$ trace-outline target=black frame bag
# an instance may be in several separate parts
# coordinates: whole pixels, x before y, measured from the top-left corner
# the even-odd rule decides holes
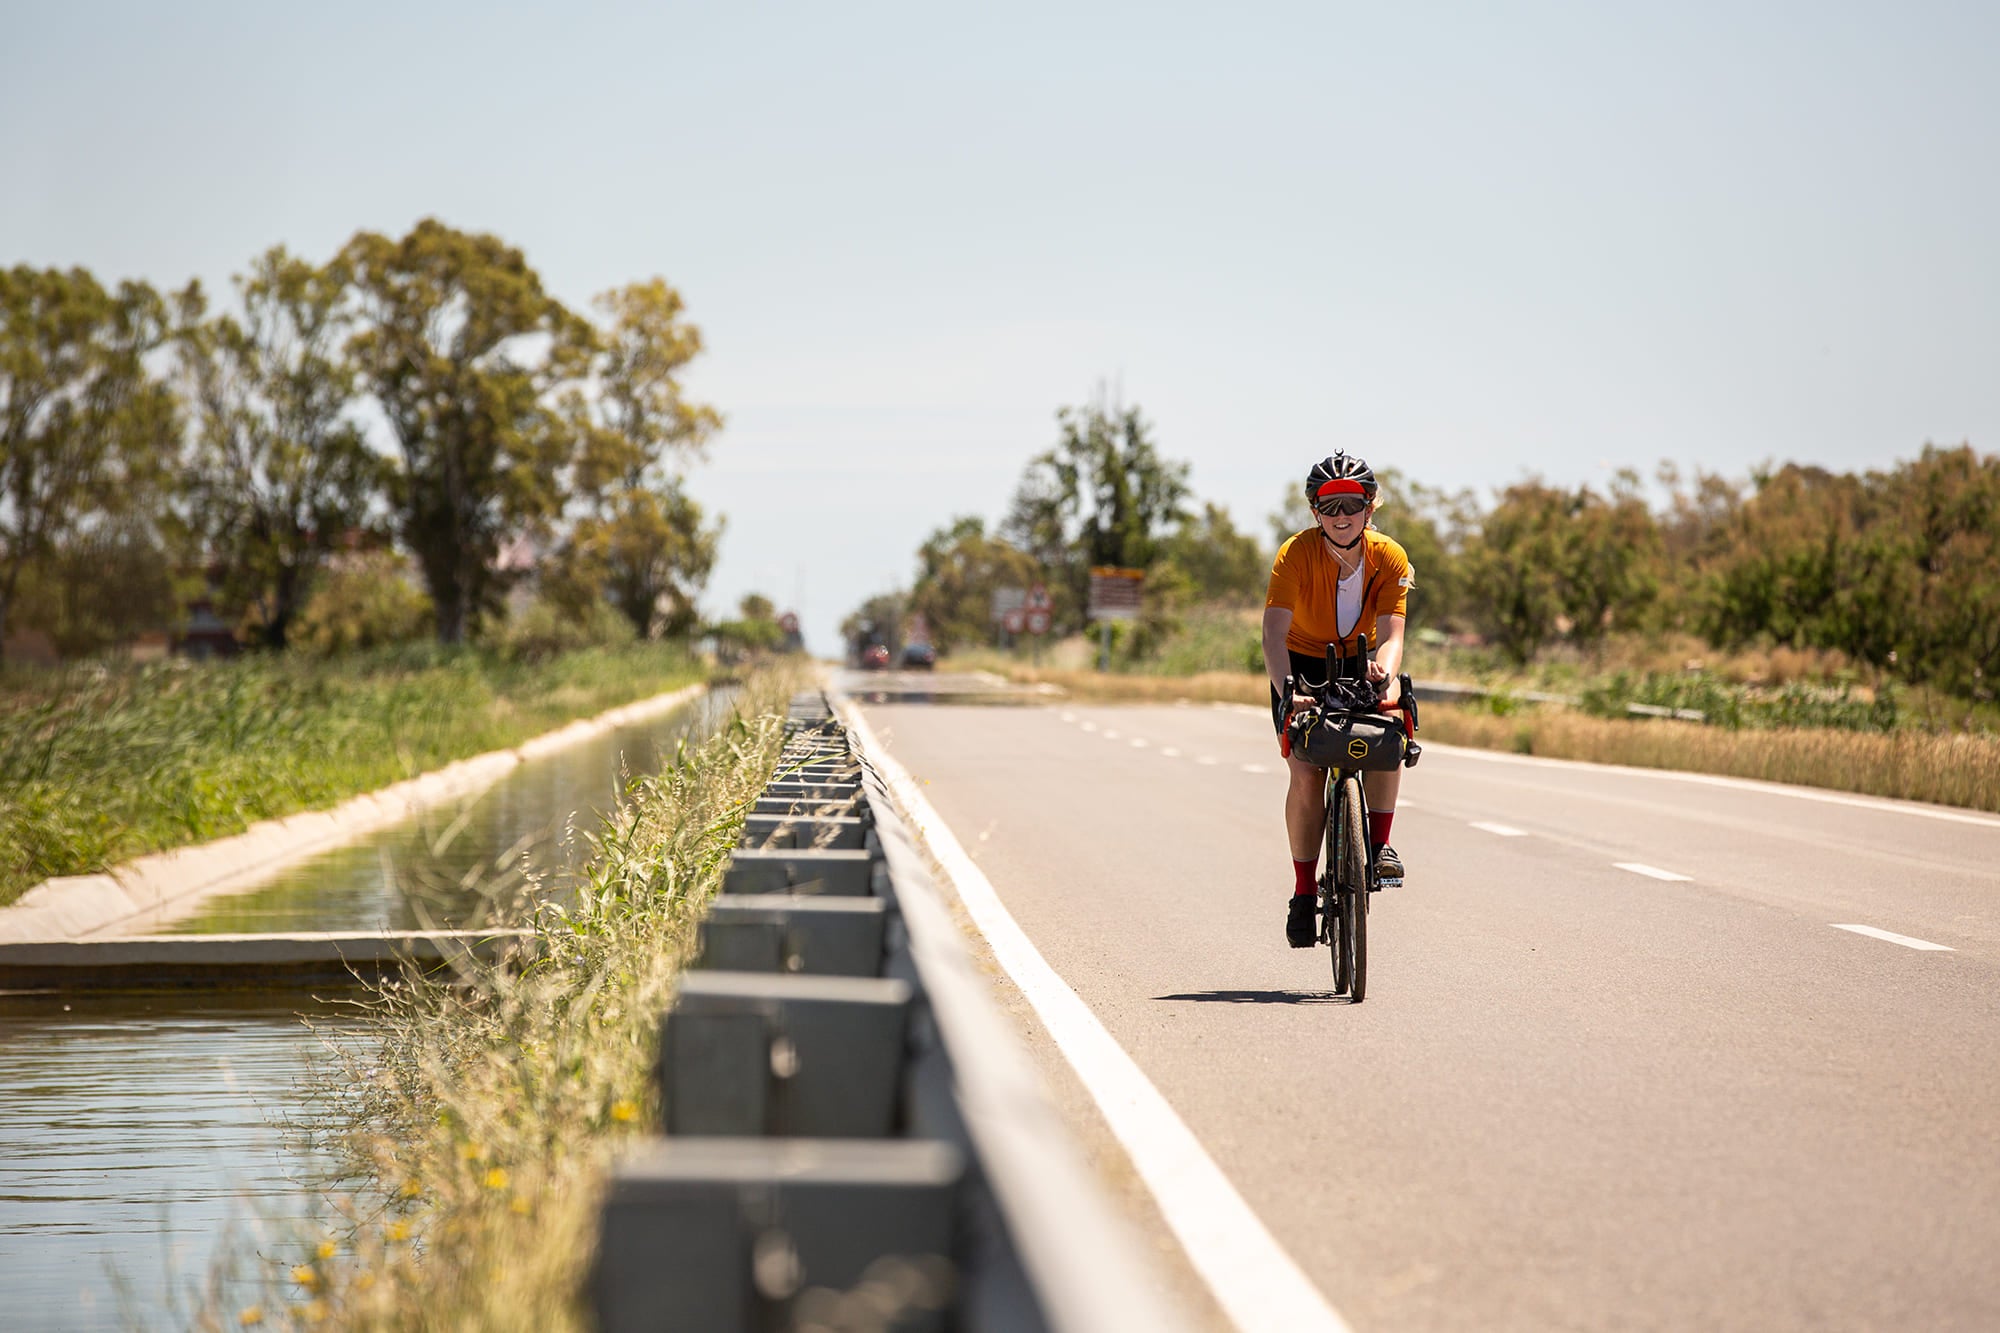
[[[1364,771],[1387,771],[1404,765],[1408,742],[1401,714],[1331,713],[1309,708],[1293,716],[1289,728],[1292,754],[1317,767]]]

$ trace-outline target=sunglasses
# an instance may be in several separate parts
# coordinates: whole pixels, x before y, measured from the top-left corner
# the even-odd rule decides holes
[[[1321,515],[1351,516],[1362,513],[1368,506],[1368,502],[1365,498],[1354,496],[1344,496],[1334,499],[1321,502],[1315,506],[1316,512]]]

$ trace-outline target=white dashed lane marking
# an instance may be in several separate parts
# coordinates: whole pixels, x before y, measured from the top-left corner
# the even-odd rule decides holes
[[[1481,821],[1475,821],[1469,826],[1498,836],[1510,838],[1526,836],[1525,831],[1503,824]]]
[[[1214,757],[1205,755],[1197,758],[1196,762],[1201,765],[1214,765],[1218,762]]]
[[[1658,880],[1670,882],[1692,882],[1691,877],[1641,863],[1613,863],[1616,868]]]
[[[1142,738],[1133,738],[1130,742],[1131,748],[1148,748],[1149,742]]]
[[[1832,928],[1850,932],[1896,944],[1915,950],[1948,952],[1955,951],[1951,946],[1942,945],[1864,925],[1835,923]]]
[[[1254,774],[1263,774],[1271,771],[1267,766],[1256,764],[1244,764],[1240,766],[1242,772]]]
[[[1181,753],[1177,748],[1171,747],[1161,747],[1160,754],[1164,757],[1179,757]]]

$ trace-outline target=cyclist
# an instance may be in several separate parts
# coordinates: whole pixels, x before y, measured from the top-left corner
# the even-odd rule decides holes
[[[1280,732],[1291,707],[1312,702],[1308,695],[1280,698],[1287,674],[1301,683],[1323,684],[1329,643],[1351,653],[1364,632],[1373,647],[1367,675],[1378,684],[1384,705],[1398,702],[1408,594],[1414,579],[1408,555],[1398,543],[1371,527],[1378,491],[1375,475],[1362,459],[1340,452],[1319,462],[1309,471],[1304,490],[1318,522],[1282,543],[1270,574],[1262,631],[1263,656],[1270,681],[1273,720]],[[1287,912],[1286,937],[1292,948],[1309,948],[1316,942],[1316,869],[1324,827],[1325,771],[1288,754],[1289,786],[1284,813],[1296,881]],[[1377,877],[1386,886],[1400,885],[1405,871],[1388,841],[1402,773],[1397,769],[1363,774],[1370,817],[1368,837]]]

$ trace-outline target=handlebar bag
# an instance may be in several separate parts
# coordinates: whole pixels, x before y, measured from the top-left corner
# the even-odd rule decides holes
[[[1324,714],[1308,711],[1292,719],[1292,754],[1318,767],[1365,771],[1387,771],[1403,764],[1407,740],[1400,714],[1329,713]]]

